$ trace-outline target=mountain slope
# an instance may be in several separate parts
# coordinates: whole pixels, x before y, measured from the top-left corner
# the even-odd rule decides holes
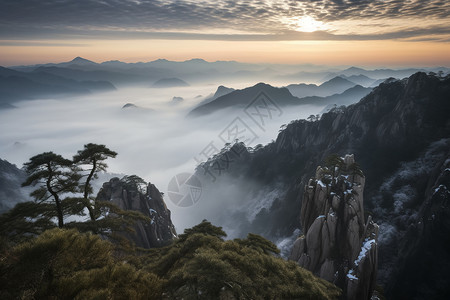
[[[350,88],[339,94],[335,94],[330,96],[324,97],[313,96],[309,97],[300,98],[300,101],[304,104],[308,104],[322,106],[331,104],[335,104],[339,106],[344,105],[349,105],[357,102],[372,91],[372,88],[366,88],[359,85]]]
[[[314,84],[292,84],[287,86],[287,89],[295,96],[301,98],[311,96],[325,97],[341,93],[350,88],[355,86],[356,84],[348,80],[341,77],[337,76],[325,82],[318,86]]]
[[[44,71],[48,69],[40,68],[31,72],[21,72],[6,68],[0,67],[0,102],[9,103],[19,100],[35,99],[42,97],[81,94],[88,94],[92,92],[112,91],[116,89],[110,82],[104,81],[88,81],[85,79],[78,81]]]
[[[187,115],[190,117],[194,117],[209,114],[225,108],[243,108],[250,104],[260,93],[264,93],[278,105],[282,106],[291,105],[296,105],[300,103],[298,98],[293,96],[287,88],[277,88],[264,83],[259,83],[254,86],[240,90],[236,90],[222,96],[210,102],[195,108]]]
[[[184,87],[189,86],[189,84],[182,80],[178,78],[162,78],[164,79],[160,79],[153,84],[152,87],[155,88],[165,88],[180,87]]]
[[[396,266],[402,240],[406,238],[406,230],[411,222],[417,218],[427,198],[427,192],[436,186],[428,180],[438,163],[449,159],[450,135],[450,77],[443,79],[423,73],[416,73],[407,79],[386,81],[359,102],[344,109],[335,109],[322,115],[320,121],[310,122],[303,120],[291,122],[278,136],[276,140],[264,147],[251,151],[237,145],[199,167],[196,174],[202,179],[206,187],[220,189],[221,185],[228,186],[227,190],[242,190],[238,208],[234,208],[234,213],[227,212],[227,218],[216,217],[225,224],[241,228],[241,235],[248,231],[258,233],[275,240],[292,235],[295,229],[300,227],[298,216],[301,207],[303,187],[318,165],[331,153],[339,154],[354,153],[366,175],[365,206],[380,226],[379,251],[379,282],[386,284],[393,278],[392,269]],[[209,167],[221,164],[229,157],[233,157],[227,168],[217,169]],[[426,268],[417,270],[424,276],[433,276]],[[397,286],[387,292],[391,295],[400,292]],[[216,200],[225,202],[231,200],[216,195]],[[239,221],[242,216],[247,216],[246,221]],[[211,172],[216,178],[214,183],[211,179]],[[249,216],[249,211],[257,209],[254,213]],[[204,201],[216,201],[212,198]]]

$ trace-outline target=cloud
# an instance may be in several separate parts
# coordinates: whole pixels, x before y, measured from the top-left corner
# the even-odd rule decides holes
[[[104,34],[107,38],[115,36],[120,38],[125,35],[140,36],[144,38],[185,39],[260,40],[277,40],[276,34],[288,40],[295,36],[287,33],[291,28],[281,20],[307,15],[323,22],[337,22],[347,20],[360,21],[363,27],[367,20],[378,20],[374,24],[389,24],[390,20],[411,18],[424,20],[424,27],[429,26],[428,21],[441,24],[447,27],[450,13],[450,2],[437,0],[428,1],[410,0],[377,0],[373,1],[363,0],[343,1],[339,0],[293,1],[264,0],[256,1],[231,1],[227,0],[207,1],[127,0],[105,0],[101,1],[89,0],[82,1],[72,0],[18,0],[0,2],[0,39],[46,37],[82,38]],[[327,35],[319,33],[305,37],[320,40],[326,38],[339,40],[349,38],[331,31]],[[412,31],[410,25],[390,30],[395,38],[402,37],[401,32],[407,31],[407,37]],[[393,39],[389,34],[383,35],[378,34],[378,38]],[[375,25],[371,36],[376,35],[380,27]],[[294,38],[303,39],[304,35],[297,34]],[[355,36],[361,35],[355,25]],[[372,39],[364,34],[360,39]]]
[[[59,43],[49,42],[29,41],[18,41],[10,40],[8,41],[0,41],[0,46],[10,46],[31,47],[85,47],[89,46],[88,44],[74,43]]]

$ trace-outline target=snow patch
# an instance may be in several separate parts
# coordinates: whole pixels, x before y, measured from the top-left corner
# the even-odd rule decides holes
[[[351,194],[352,194],[352,191],[354,190],[348,189],[345,191],[344,190],[344,195]]]
[[[321,187],[326,188],[326,185],[320,180],[317,181],[317,182]]]
[[[433,195],[437,193],[441,188],[445,190],[447,190],[447,187],[446,186],[441,184],[441,185],[438,186],[434,191]]]
[[[353,274],[354,272],[355,271],[351,270],[347,273],[347,278],[349,278],[351,280],[358,280],[358,278]]]
[[[376,244],[376,241],[373,239],[365,239],[364,244],[362,247],[357,259],[356,258],[355,262],[354,262],[357,267],[361,261],[366,255],[367,253],[371,248],[373,244]]]

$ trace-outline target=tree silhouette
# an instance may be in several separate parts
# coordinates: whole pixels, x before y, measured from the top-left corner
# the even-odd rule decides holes
[[[147,185],[147,183],[145,180],[140,177],[136,175],[128,175],[130,176],[125,176],[120,180],[124,182],[126,187],[131,190],[137,191],[143,194],[146,192],[145,189]]]
[[[96,218],[94,210],[95,202],[95,198],[90,196],[93,192],[91,181],[94,179],[98,178],[98,173],[102,171],[106,171],[107,165],[104,161],[108,158],[112,158],[116,157],[117,153],[111,150],[104,145],[90,143],[85,145],[84,144],[84,149],[79,151],[73,158],[73,163],[78,167],[77,171],[86,172],[81,176],[87,179],[80,185],[83,195],[83,203],[88,210],[91,219],[93,222]],[[90,166],[85,170],[83,170],[82,166]]]
[[[336,176],[338,171],[344,166],[344,162],[342,158],[339,155],[335,154],[330,154],[325,160],[325,165],[329,170],[332,177],[332,182],[334,182]]]
[[[52,152],[45,152],[30,158],[29,162],[25,163],[25,167],[28,177],[22,186],[34,186],[39,185],[39,188],[35,190],[30,194],[38,203],[49,202],[55,205],[56,213],[58,220],[58,227],[62,228],[64,225],[64,210],[61,197],[64,194],[76,192],[79,178],[80,180],[80,175],[72,170],[72,161],[64,158],[63,157]]]
[[[364,177],[364,175],[359,164],[355,162],[356,163],[352,163],[348,168],[348,170],[352,176],[352,180],[351,182],[353,185],[354,179],[355,181],[355,176],[358,175],[362,177]]]

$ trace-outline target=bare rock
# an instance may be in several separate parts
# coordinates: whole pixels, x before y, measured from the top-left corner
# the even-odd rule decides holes
[[[310,179],[304,190],[304,196],[302,204],[301,221],[305,235],[298,238],[295,243],[290,256],[291,260],[297,261],[299,265],[311,271],[318,276],[335,284],[342,288],[344,299],[359,300],[371,298],[376,281],[378,248],[377,244],[378,230],[378,225],[374,223],[371,217],[365,223],[363,204],[363,193],[365,181],[364,175],[356,163],[353,155],[347,155],[343,158],[336,158],[325,167],[317,167],[315,178]]]
[[[103,185],[97,196],[97,200],[104,201],[109,201],[113,203],[123,210],[133,210],[138,211],[151,218],[150,222],[137,221],[134,227],[135,233],[123,233],[126,237],[134,242],[138,247],[149,248],[163,246],[172,240],[176,235],[175,227],[172,223],[170,210],[166,207],[160,191],[153,184],[149,183],[146,187],[146,191],[139,187],[128,184],[124,181],[116,177],[105,183]]]

